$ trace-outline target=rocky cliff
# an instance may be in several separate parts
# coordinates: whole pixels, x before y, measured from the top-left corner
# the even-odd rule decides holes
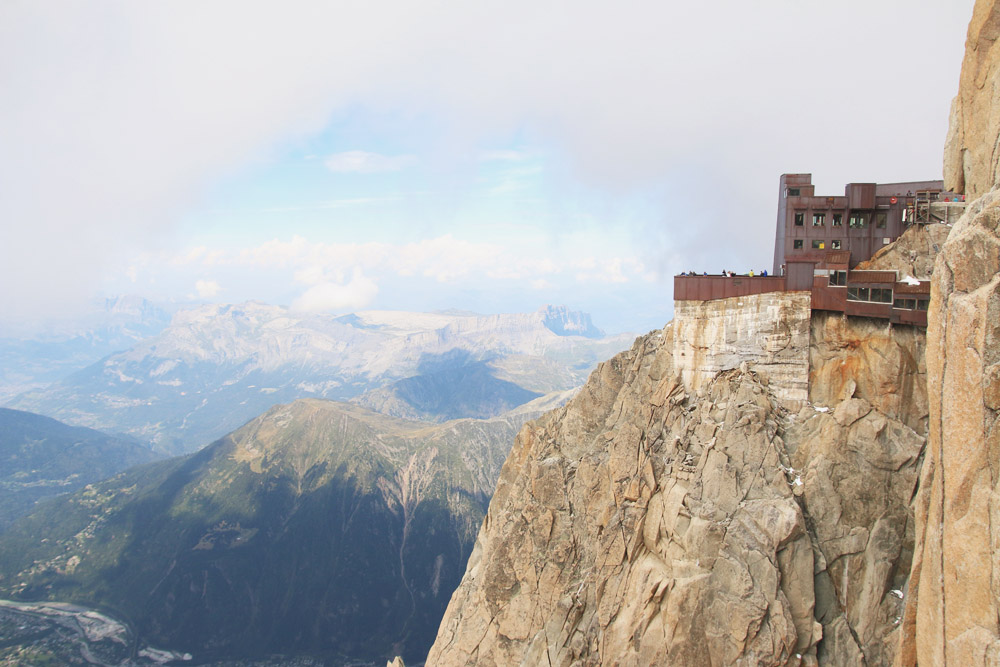
[[[952,104],[949,127],[944,154],[944,175],[946,187],[958,192],[963,192],[971,199],[981,196],[1000,183],[1000,84],[1000,44],[996,41],[1000,35],[1000,4],[995,0],[976,0],[968,31],[965,56],[962,64],[959,91]]]
[[[522,429],[504,468],[465,575],[448,608],[428,660],[431,665],[595,664],[888,664],[893,658],[914,537],[908,505],[916,484],[926,419],[922,335],[905,326],[892,329],[880,322],[819,315],[808,324],[808,350],[816,370],[809,405],[791,413],[776,399],[767,374],[744,362],[693,387],[678,367],[676,324],[638,339],[632,349],[599,366],[575,400]]]
[[[744,361],[753,363],[756,370],[767,377],[772,395],[786,407],[797,409],[806,401],[809,357],[810,296],[808,292],[774,292],[736,298],[705,301],[675,301],[674,336],[674,364],[684,384],[696,391],[713,379],[720,370],[736,368]]]
[[[916,505],[917,547],[907,604],[901,664],[979,665],[1000,663],[1000,506],[997,483],[1000,472],[1000,193],[994,192],[972,203],[945,245],[934,272],[928,330],[929,444]]]
[[[930,280],[936,258],[949,235],[952,225],[943,223],[935,223],[924,225],[914,225],[909,228],[894,242],[879,249],[869,260],[861,262],[857,265],[856,270],[897,270],[900,279],[910,276],[919,280]]]
[[[1000,1],[977,0],[969,30],[958,95],[954,100],[945,156],[945,184],[978,199],[970,203],[936,259],[933,275],[927,337],[929,439],[919,490],[915,500],[916,542],[897,665],[992,665],[1000,663],[1000,499],[997,492],[1000,472],[1000,191],[1000,114],[997,96],[1000,89]]]

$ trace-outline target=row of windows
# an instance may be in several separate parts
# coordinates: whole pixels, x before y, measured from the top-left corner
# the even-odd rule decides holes
[[[866,214],[854,213],[849,217],[848,226],[851,228],[864,228],[867,224],[868,220]],[[819,227],[826,225],[826,213],[814,213],[812,216],[812,226]],[[879,212],[875,214],[875,228],[886,228],[887,214],[884,212]],[[805,212],[794,212],[794,226],[804,226],[805,216]],[[843,213],[832,213],[832,226],[837,227],[843,226]]]
[[[876,288],[854,287],[848,287],[847,292],[847,300],[883,303],[893,303],[893,290],[890,288]]]
[[[893,303],[893,308],[923,311],[928,310],[928,298],[893,298],[893,290],[888,288],[847,287],[847,300],[880,303]],[[829,272],[829,286],[846,286],[847,280],[847,272],[838,270]]]
[[[811,241],[811,249],[826,249],[826,241],[824,240],[815,239]],[[830,249],[834,250],[838,250],[842,249],[842,240],[838,239],[834,239],[829,242]],[[793,249],[799,250],[804,248],[804,240],[800,239],[795,239],[793,242]]]
[[[924,299],[902,299],[896,298],[893,303],[893,307],[899,309],[906,309],[924,311],[928,310],[928,300]]]

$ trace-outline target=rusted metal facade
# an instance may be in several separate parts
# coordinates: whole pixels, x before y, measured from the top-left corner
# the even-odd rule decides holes
[[[921,281],[917,284],[897,281],[895,271],[851,271],[847,273],[845,285],[831,285],[829,276],[818,275],[814,277],[812,292],[812,309],[844,313],[850,316],[870,317],[889,320],[894,323],[927,327],[927,306],[930,296],[930,281]],[[848,294],[863,289],[892,290],[888,302],[851,299]]]
[[[816,197],[810,174],[783,174],[780,179],[778,212],[775,239],[774,276],[679,275],[674,278],[674,300],[711,300],[782,291],[811,291],[811,309],[843,313],[849,316],[879,318],[895,323],[926,327],[930,287],[929,281],[899,281],[896,271],[853,271],[849,268],[870,258],[877,250],[897,239],[909,225],[915,223],[921,197],[931,202],[942,200],[948,205],[954,195],[943,192],[943,181],[917,181],[891,184],[857,183],[848,184],[842,197]]]
[[[786,287],[785,277],[775,276],[736,276],[730,277],[719,275],[698,276],[694,275],[674,276],[674,300],[695,300],[702,301],[774,292],[785,291]]]
[[[850,253],[849,264],[853,266],[870,258],[877,250],[898,238],[912,219],[917,195],[939,197],[943,192],[943,181],[917,181],[891,184],[853,183],[846,185],[844,196],[816,196],[810,174],[783,174],[780,179],[773,266],[774,275],[789,274],[793,262],[819,262],[827,250],[844,250]]]

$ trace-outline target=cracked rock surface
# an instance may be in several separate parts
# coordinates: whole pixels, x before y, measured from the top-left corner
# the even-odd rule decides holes
[[[876,396],[900,375],[872,384],[852,361],[823,396],[824,404],[791,415],[777,404],[764,376],[745,363],[720,373],[696,393],[683,386],[673,364],[673,333],[671,326],[638,339],[631,349],[600,365],[574,401],[522,428],[504,468],[463,579],[451,601],[427,661],[429,665],[638,665],[661,664],[707,665],[890,664],[914,538],[908,503],[915,485],[924,437],[908,425],[926,423],[926,416],[906,413]],[[885,333],[817,318],[811,336],[826,360],[853,359],[858,346],[847,342]],[[890,335],[892,346],[921,346],[922,336],[900,342]],[[902,374],[906,379],[922,371],[918,364]],[[922,348],[907,351],[922,360]]]
[[[930,409],[929,442],[916,505],[917,543],[906,611],[900,665],[994,665],[1000,663],[1000,468],[1000,192],[995,191],[970,204],[963,218],[956,224],[938,260],[933,276],[928,335],[928,385]]]

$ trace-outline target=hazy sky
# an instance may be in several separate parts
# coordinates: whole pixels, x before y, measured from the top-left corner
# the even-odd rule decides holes
[[[639,331],[662,326],[671,315],[672,274],[682,271],[770,267],[780,173],[811,171],[819,194],[840,194],[846,182],[939,179],[948,108],[957,85],[972,0],[553,2],[133,2],[0,0],[0,326],[73,311],[95,296],[135,293],[158,299],[236,302],[252,298],[308,310],[460,308],[485,312],[527,311],[554,302],[589,311],[602,329]]]

